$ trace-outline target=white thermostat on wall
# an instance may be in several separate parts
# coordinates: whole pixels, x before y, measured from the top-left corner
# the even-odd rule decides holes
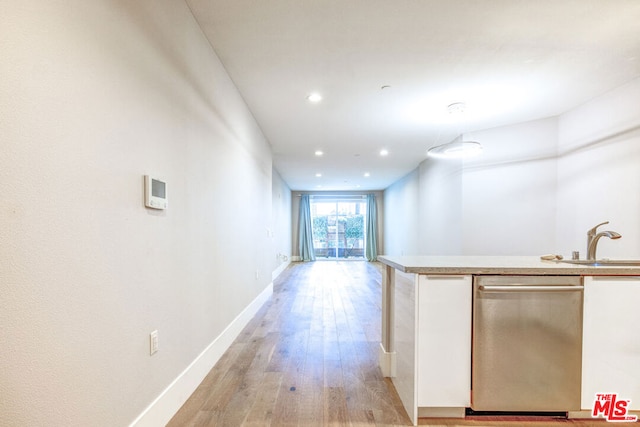
[[[158,178],[146,175],[144,176],[145,198],[145,206],[150,208],[163,210],[167,208],[168,204],[166,183]]]

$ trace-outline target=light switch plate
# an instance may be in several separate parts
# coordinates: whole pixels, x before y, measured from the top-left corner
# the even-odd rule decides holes
[[[159,331],[155,330],[154,331],[150,333],[150,355],[152,355],[158,351],[158,332]]]

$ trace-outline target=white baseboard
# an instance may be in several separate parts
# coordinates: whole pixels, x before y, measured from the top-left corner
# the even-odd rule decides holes
[[[379,365],[381,369],[382,373],[384,377],[396,377],[396,352],[387,352],[384,347],[380,342],[379,353]]]
[[[276,279],[289,265],[292,262],[290,261],[285,261],[275,270],[272,273],[272,281]]]
[[[299,256],[292,256],[291,258],[292,262],[299,262],[301,261],[301,257]]]
[[[152,427],[165,426],[191,395],[244,328],[273,293],[273,283],[270,283],[231,323],[199,356],[144,410],[130,425],[130,427]]]

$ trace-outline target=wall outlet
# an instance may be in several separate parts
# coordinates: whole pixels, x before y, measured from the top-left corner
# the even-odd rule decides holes
[[[158,351],[158,332],[159,331],[155,330],[154,331],[150,333],[150,355],[152,355]]]

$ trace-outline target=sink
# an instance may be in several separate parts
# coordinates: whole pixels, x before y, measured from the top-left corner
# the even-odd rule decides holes
[[[640,267],[640,260],[614,260],[610,259],[590,260],[570,260],[568,259],[559,261],[559,262],[579,265],[592,266],[617,266],[622,267],[626,266],[633,267],[635,266]]]

